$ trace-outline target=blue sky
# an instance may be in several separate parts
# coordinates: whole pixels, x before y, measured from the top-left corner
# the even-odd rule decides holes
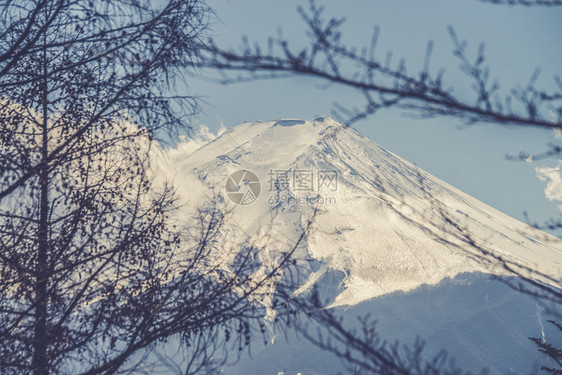
[[[390,49],[396,62],[403,56],[410,71],[418,71],[422,65],[428,39],[434,41],[432,71],[445,66],[447,82],[459,95],[470,95],[470,85],[465,77],[458,73],[458,63],[452,55],[453,46],[446,27],[452,25],[459,36],[469,42],[469,52],[474,52],[480,42],[486,42],[486,55],[493,75],[504,90],[519,84],[525,85],[535,68],[542,67],[540,86],[552,87],[552,75],[559,73],[562,50],[559,46],[562,33],[562,8],[540,7],[533,8],[490,5],[475,0],[451,1],[318,0],[317,4],[326,6],[326,15],[347,18],[343,28],[345,42],[359,46],[368,44],[374,25],[379,25],[380,32],[377,54],[382,57]],[[518,219],[523,219],[523,212],[528,211],[531,217],[538,221],[559,215],[557,204],[546,199],[544,191],[546,183],[537,177],[536,167],[557,167],[557,159],[528,163],[505,160],[506,154],[522,151],[543,152],[547,143],[555,141],[553,132],[548,130],[481,125],[465,126],[456,119],[443,118],[424,120],[412,118],[397,110],[385,110],[353,125],[356,129],[382,146],[482,201]],[[296,77],[287,79],[263,81],[225,86],[197,78],[191,80],[191,94],[199,95],[204,101],[202,114],[194,120],[194,125],[203,124],[215,130],[222,124],[230,128],[244,121],[292,118],[310,119],[331,113],[334,102],[360,106],[364,100],[351,90],[309,78]],[[209,4],[216,12],[212,34],[220,46],[235,48],[241,44],[241,37],[245,35],[252,41],[265,42],[269,36],[276,36],[281,28],[284,37],[296,46],[305,44],[305,26],[296,10],[298,5],[309,6],[306,1],[284,0],[210,0]]]

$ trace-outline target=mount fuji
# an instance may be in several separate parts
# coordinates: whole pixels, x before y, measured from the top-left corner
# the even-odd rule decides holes
[[[545,333],[546,308],[526,295],[517,293],[495,278],[488,276],[513,277],[506,269],[506,264],[518,274],[560,289],[562,274],[562,241],[516,220],[469,196],[381,147],[355,130],[328,117],[309,121],[287,119],[267,122],[247,122],[208,138],[179,144],[173,149],[159,150],[157,157],[158,173],[172,183],[187,212],[211,197],[219,197],[229,212],[225,235],[234,244],[249,238],[272,249],[290,248],[307,229],[306,239],[294,255],[308,269],[307,278],[295,293],[304,293],[314,284],[333,290],[328,306],[349,317],[368,312],[380,319],[379,326],[389,339],[412,340],[418,335],[428,340],[430,350],[448,349],[460,365],[474,371],[486,366],[493,373],[526,373],[545,360],[527,338]],[[334,374],[343,370],[339,361],[294,337],[254,350],[254,359],[246,358],[224,370],[236,374]],[[262,262],[275,255],[264,252]]]

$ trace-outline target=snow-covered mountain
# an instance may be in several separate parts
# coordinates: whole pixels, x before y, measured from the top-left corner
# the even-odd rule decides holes
[[[205,196],[222,195],[232,211],[231,225],[249,236],[263,236],[265,231],[290,245],[301,233],[306,222],[317,208],[310,235],[306,241],[306,256],[320,261],[322,265],[311,277],[311,283],[329,269],[342,271],[347,275],[343,281],[344,289],[333,305],[352,305],[371,298],[400,290],[411,290],[423,284],[435,284],[446,278],[469,271],[502,272],[491,264],[472,259],[480,253],[466,243],[471,242],[506,259],[530,267],[558,280],[562,274],[562,244],[553,237],[532,228],[476,200],[379,146],[356,131],[327,117],[311,121],[289,120],[244,123],[223,133],[196,150],[181,152],[181,146],[168,152],[170,163],[182,178],[195,176],[203,185],[195,189],[176,185],[178,192],[186,195],[186,202],[198,194]],[[240,191],[226,192],[225,187],[230,175],[242,181],[229,180],[239,185]],[[236,171],[251,171],[257,178],[255,184],[246,176]],[[256,199],[248,182],[260,190]],[[251,202],[236,201],[246,193]]]
[[[311,220],[311,227],[296,256],[310,267],[308,279],[300,288],[300,293],[329,274],[341,274],[331,306],[369,306],[369,300],[394,301],[397,292],[410,292],[412,296],[445,280],[450,283],[467,273],[506,274],[505,270],[497,265],[498,258],[511,264],[518,272],[558,286],[562,275],[562,242],[552,236],[534,229],[471,197],[379,146],[353,129],[324,116],[311,121],[289,120],[244,123],[198,143],[180,143],[176,148],[162,151],[159,156],[162,176],[171,181],[188,210],[209,198],[220,196],[230,212],[225,233],[233,243],[249,238],[270,244],[272,249],[291,248]],[[466,339],[462,337],[460,347],[466,349]],[[496,370],[501,372],[508,368],[499,366]],[[531,302],[531,314],[535,314],[534,306]],[[492,310],[491,316],[503,310]],[[486,358],[481,364],[491,364]]]

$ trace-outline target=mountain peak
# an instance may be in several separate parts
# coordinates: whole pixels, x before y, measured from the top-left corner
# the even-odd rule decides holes
[[[324,126],[322,127],[331,126],[347,126],[341,123],[340,123],[331,117],[326,115],[327,116],[322,116],[309,121],[300,119],[291,119],[289,118],[285,119],[281,119],[274,121],[274,126],[287,126],[308,125],[313,127],[320,126]]]
[[[311,271],[309,283],[303,285],[302,291],[329,271],[341,271],[345,276],[342,282],[343,291],[334,299],[334,305],[353,304],[378,296],[400,290],[407,291],[425,284],[434,284],[464,272],[503,273],[500,269],[480,260],[468,240],[505,259],[512,260],[556,278],[561,277],[562,247],[553,237],[532,228],[482,203],[386,150],[353,129],[327,116],[308,121],[288,119],[265,122],[250,122],[239,125],[220,135],[183,159],[178,158],[173,162],[179,175],[196,176],[207,196],[220,195],[231,212],[232,227],[242,230],[258,242],[273,237],[282,244],[276,248],[287,247],[301,235],[304,224],[314,212],[319,212],[313,222],[313,227],[300,256],[304,259],[314,259],[324,266]],[[179,194],[194,195],[194,188],[176,187]],[[235,194],[229,194],[228,187],[236,189]]]
[[[302,120],[288,119],[283,119],[275,122],[274,126],[283,126],[285,127],[294,126],[306,124],[306,121]]]

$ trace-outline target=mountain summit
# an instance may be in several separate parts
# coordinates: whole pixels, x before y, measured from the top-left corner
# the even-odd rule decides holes
[[[244,235],[259,241],[266,237],[290,246],[301,234],[307,221],[314,216],[311,230],[298,257],[316,261],[310,270],[309,280],[300,288],[301,292],[332,270],[342,274],[340,289],[331,305],[353,305],[372,298],[401,290],[408,291],[425,284],[434,284],[461,273],[474,271],[501,274],[506,270],[497,266],[498,260],[512,264],[523,274],[529,270],[538,270],[544,277],[542,281],[561,278],[562,245],[556,238],[516,220],[471,197],[379,146],[353,129],[328,117],[324,117],[309,121],[288,119],[266,122],[247,122],[225,131],[195,150],[179,145],[176,149],[164,151],[168,173],[184,180],[174,179],[178,193],[185,201],[194,202],[194,196],[220,196],[231,210],[230,223],[232,240]]]

